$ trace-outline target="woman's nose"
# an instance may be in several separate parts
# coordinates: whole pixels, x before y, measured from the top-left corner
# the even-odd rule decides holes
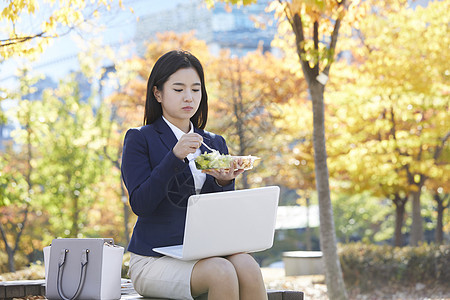
[[[193,101],[192,93],[188,91],[185,93],[184,99],[185,98],[184,100],[187,102],[189,102]]]

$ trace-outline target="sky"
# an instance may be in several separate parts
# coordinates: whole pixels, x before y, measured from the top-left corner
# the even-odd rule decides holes
[[[101,36],[104,44],[116,46],[132,43],[136,24],[139,17],[165,10],[176,9],[177,5],[181,3],[197,2],[201,0],[123,0],[125,9],[121,10],[117,6],[111,10],[108,14],[102,14],[97,24],[105,26],[105,31],[97,35],[93,34],[83,33],[83,38],[87,39],[94,36]],[[39,59],[31,64],[32,70],[36,73],[51,77],[56,81],[64,76],[68,73],[79,69],[79,64],[77,58],[80,48],[74,40],[74,36],[80,36],[75,32],[71,32],[70,34],[62,37],[56,38],[51,46],[46,49]],[[9,85],[15,81],[15,74],[19,64],[15,61],[9,60],[0,64],[0,87]],[[415,0],[414,5],[426,4],[429,0]],[[118,4],[118,0],[113,1]],[[133,14],[129,8],[132,8]]]
[[[122,0],[125,7],[123,10],[117,7],[113,7],[109,13],[101,15],[100,20],[97,22],[99,26],[104,26],[105,30],[99,34],[95,34],[83,33],[83,38],[96,37],[102,37],[103,44],[117,46],[127,44],[133,40],[137,19],[142,16],[166,10],[175,9],[178,4],[182,2],[186,3],[193,0]],[[55,39],[52,44],[42,53],[37,61],[31,63],[32,69],[36,73],[43,74],[56,80],[62,77],[66,74],[79,68],[77,59],[77,55],[80,49],[74,39],[75,36],[81,36],[74,31],[69,34]],[[19,65],[17,61],[8,60],[0,65],[0,86],[7,84],[12,81]]]

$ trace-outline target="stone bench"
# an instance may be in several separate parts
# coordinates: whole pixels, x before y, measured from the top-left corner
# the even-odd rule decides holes
[[[22,298],[28,296],[45,296],[45,280],[23,280],[19,281],[10,281],[0,282],[0,300],[10,300],[14,298]],[[299,291],[279,290],[268,290],[267,292],[269,300],[304,300],[304,293]],[[122,279],[121,288],[121,300],[140,300],[149,299],[141,296],[135,291],[131,282],[129,279]]]
[[[45,280],[20,280],[18,281],[10,281],[0,282],[0,299],[10,299],[24,297],[28,295],[33,295],[38,296],[45,295]]]
[[[325,274],[323,260],[321,251],[290,251],[286,252],[283,252],[283,260],[285,271],[285,276],[293,276],[312,275]]]
[[[280,290],[267,290],[268,300],[303,300],[304,296],[303,292],[298,291]],[[159,300],[165,300],[163,299],[149,298],[145,298],[136,293],[130,280],[126,280],[122,279],[122,296],[121,300],[142,300],[146,299]]]

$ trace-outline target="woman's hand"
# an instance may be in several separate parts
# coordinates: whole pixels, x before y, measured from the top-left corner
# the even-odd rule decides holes
[[[238,167],[243,163],[239,160],[234,160],[231,164],[229,169],[215,169],[203,170],[202,172],[210,175],[214,177],[219,185],[221,186],[225,186],[231,183],[231,181],[244,172],[244,169]]]
[[[182,160],[184,160],[188,154],[193,153],[200,147],[203,140],[202,136],[196,133],[189,133],[184,135],[183,135],[174,147],[172,151],[176,157]]]

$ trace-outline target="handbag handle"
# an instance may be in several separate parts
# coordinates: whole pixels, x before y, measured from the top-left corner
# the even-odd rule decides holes
[[[59,296],[64,300],[72,300],[76,299],[79,295],[83,287],[85,279],[87,266],[88,262],[88,257],[89,249],[83,249],[81,256],[81,271],[79,283],[76,291],[74,295],[70,298],[64,295],[62,288],[62,279],[64,267],[66,256],[70,249],[62,249],[60,257],[58,264],[57,289]]]

